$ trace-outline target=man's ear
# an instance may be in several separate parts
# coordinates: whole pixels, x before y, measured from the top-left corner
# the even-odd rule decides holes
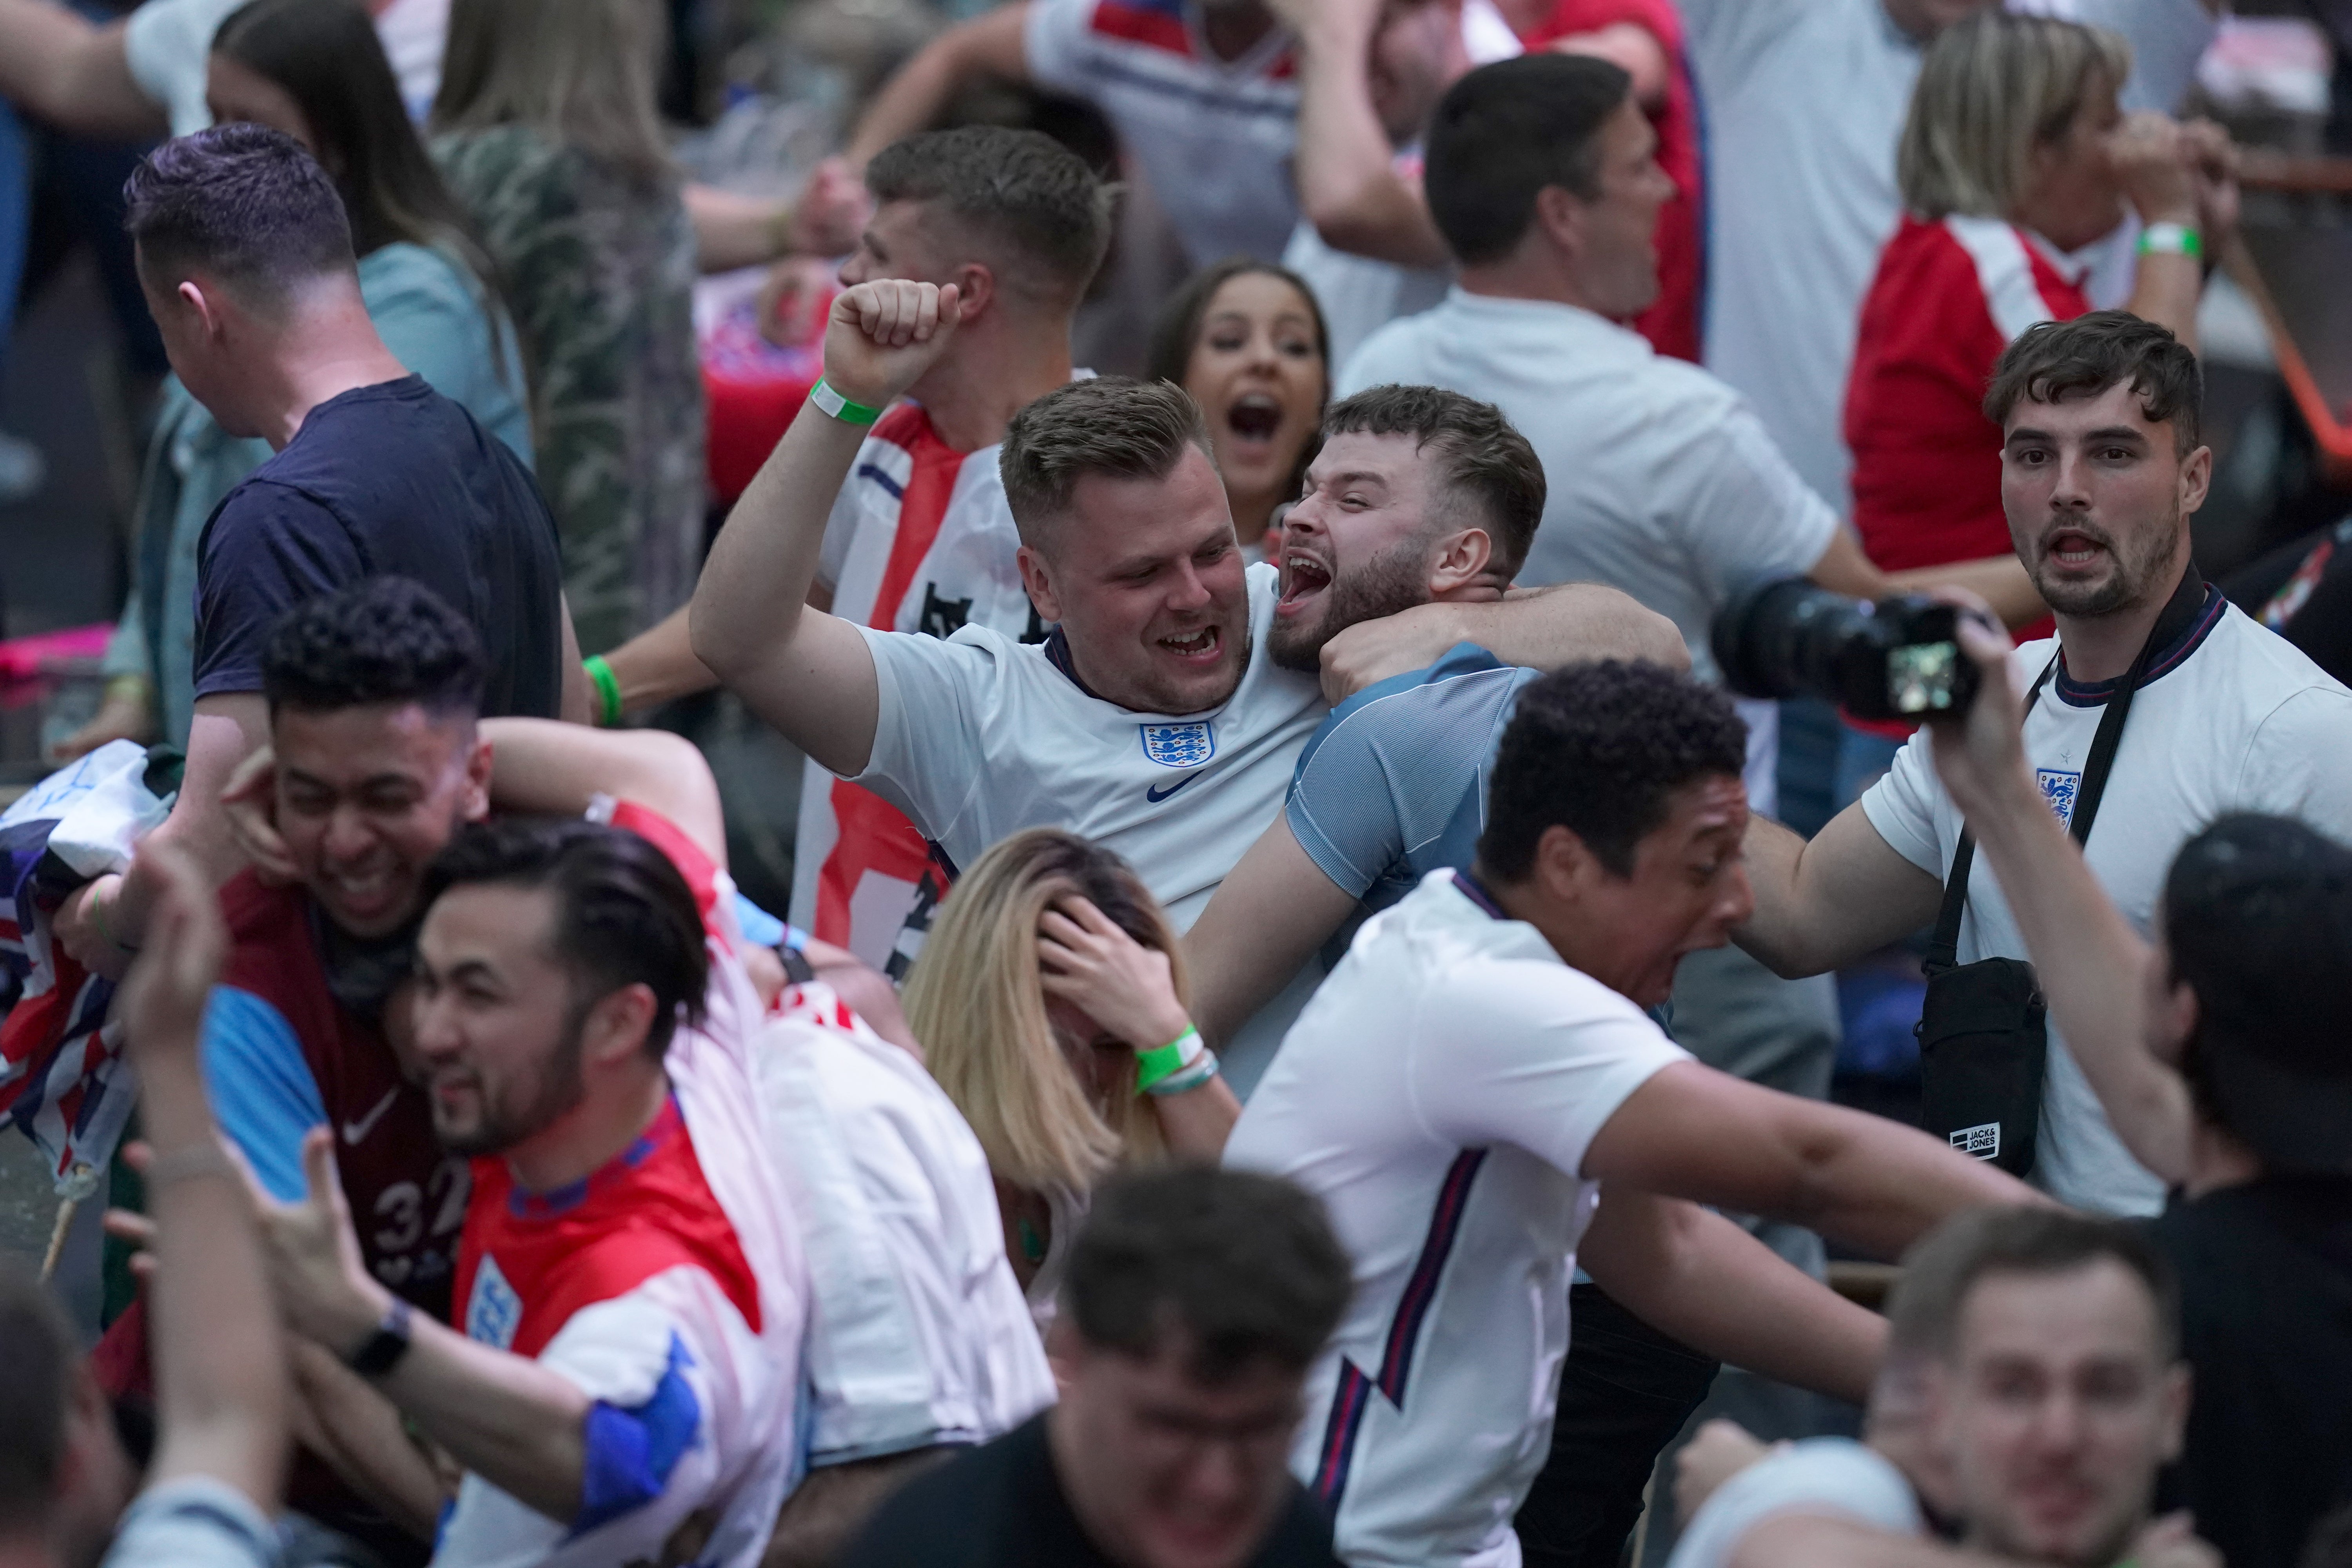
[[[2190,1364],[2184,1360],[2177,1363],[2166,1371],[2162,1397],[2164,1401],[2162,1445],[2159,1451],[2161,1461],[2168,1464],[2179,1458],[2185,1445],[2185,1427],[2192,1396],[2193,1374]]]
[[[1565,186],[1551,184],[1541,187],[1537,194],[1530,228],[1541,228],[1557,247],[1573,256],[1580,256],[1584,249],[1587,204]]]
[[[1468,528],[1440,538],[1433,551],[1428,583],[1433,598],[1442,599],[1448,594],[1468,586],[1477,585],[1488,575],[1495,561],[1492,538],[1484,528]],[[1499,581],[1495,586],[1507,586]]]
[[[195,279],[188,279],[177,283],[173,296],[195,316],[207,341],[216,342],[225,334],[226,323],[219,299],[210,293]]]
[[[1531,879],[1546,897],[1555,901],[1568,904],[1581,903],[1594,876],[1607,873],[1578,835],[1564,825],[1556,823],[1544,829],[1536,848]]]
[[[2179,507],[2184,515],[2192,514],[2200,510],[2210,490],[2214,455],[2209,446],[2200,446],[2190,453],[2181,466],[2179,480]]]
[[[651,987],[641,982],[618,988],[598,999],[590,1008],[582,1025],[582,1060],[596,1066],[611,1066],[641,1050],[654,1018],[656,1000]]]
[[[1063,617],[1061,602],[1052,582],[1050,568],[1043,553],[1025,543],[1017,548],[1016,560],[1024,585],[1041,621],[1048,626],[1059,622]]]
[[[491,742],[477,730],[466,763],[466,777],[460,806],[462,820],[470,823],[486,820],[490,813],[490,785],[493,771],[493,750]]]
[[[2156,1054],[2178,1070],[2200,1019],[2201,1007],[2193,987],[2184,980],[2167,978],[2157,1024],[2161,1043]]]
[[[982,261],[968,261],[956,268],[951,281],[959,288],[959,322],[971,324],[991,307],[998,290],[992,269]]]

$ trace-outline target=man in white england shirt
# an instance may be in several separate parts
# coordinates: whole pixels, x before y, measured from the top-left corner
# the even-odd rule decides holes
[[[1748,817],[1739,777],[1745,736],[1727,697],[1656,666],[1609,662],[1563,669],[1524,687],[1496,760],[1475,867],[1433,872],[1403,900],[1368,921],[1293,1029],[1231,1136],[1226,1163],[1294,1179],[1323,1199],[1357,1268],[1357,1297],[1308,1384],[1309,1421],[1293,1449],[1293,1469],[1335,1513],[1335,1546],[1349,1563],[1514,1568],[1522,1557],[1511,1519],[1550,1446],[1555,1380],[1570,1338],[1569,1278],[1577,1266],[1645,1321],[1781,1379],[1825,1385],[1853,1337],[1852,1308],[1683,1198],[1810,1224],[1868,1252],[1892,1256],[1950,1212],[2028,1196],[2017,1182],[1893,1122],[1763,1089],[1697,1064],[1643,1014],[1666,997],[1684,953],[1720,942],[1750,905],[1738,848]],[[1716,1227],[1739,1245],[1699,1258],[1676,1232]]]
[[[1181,927],[1189,925],[1241,852],[1278,810],[1292,763],[1328,707],[1314,674],[1277,668],[1269,645],[1277,613],[1275,568],[1245,569],[1199,412],[1178,388],[1113,380],[1076,383],[1042,397],[1013,420],[1000,458],[1030,599],[1055,633],[1033,646],[970,625],[947,640],[859,627],[802,605],[820,552],[825,503],[856,454],[866,420],[945,352],[957,330],[958,289],[897,280],[859,284],[835,301],[825,343],[826,376],[722,531],[697,591],[691,621],[696,652],[756,710],[823,765],[904,809],[953,872],[1006,834],[1030,826],[1056,825],[1102,842],[1129,859]],[[1650,646],[1656,620],[1613,592],[1580,585],[1499,604],[1424,605],[1349,636],[1414,645],[1396,668],[1415,668],[1465,637],[1538,667]]]
[[[2169,859],[2190,834],[2229,811],[2294,816],[2337,837],[2352,837],[2352,695],[2293,647],[2234,609],[2194,571],[2189,521],[2207,495],[2212,453],[2199,439],[2202,382],[2195,358],[2160,327],[2110,310],[2030,329],[1999,361],[1986,409],[2003,426],[2002,500],[2015,551],[2057,616],[2058,636],[2017,650],[2020,689],[2050,676],[2024,722],[2025,751],[2055,812],[2069,818],[2100,715],[2137,659],[2146,662],[2084,855],[2103,888],[2144,933]],[[1932,921],[1964,824],[1933,769],[1931,734],[1923,730],[1906,745],[1890,773],[1809,843],[1759,817],[1747,841],[1757,909],[1735,939],[1782,974],[1821,973]],[[2052,1026],[2034,1182],[2066,1203],[2115,1214],[2155,1214],[2164,1185],[2126,1152],[2055,1025]],[[1993,875],[1977,858],[1958,958],[2027,957],[2026,946]]]

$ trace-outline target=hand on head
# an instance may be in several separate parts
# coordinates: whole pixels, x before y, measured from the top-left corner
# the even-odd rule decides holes
[[[232,774],[222,791],[221,802],[234,843],[262,880],[271,885],[289,885],[300,880],[299,870],[277,826],[275,814],[276,766],[274,750],[265,745],[247,757]]]
[[[878,409],[893,401],[944,354],[961,321],[959,289],[953,284],[941,286],[903,279],[881,279],[857,283],[835,298],[828,315],[824,351],[825,380],[843,396]]]
[[[1038,945],[1042,985],[1048,998],[1063,1001],[1079,1009],[1104,1029],[1140,1052],[1169,1044],[1191,1026],[1189,1016],[1175,993],[1170,955],[1140,943],[1083,897],[1070,895],[1046,910],[1039,921]]]

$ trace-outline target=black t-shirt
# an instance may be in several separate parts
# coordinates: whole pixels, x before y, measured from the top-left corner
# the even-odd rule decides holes
[[[2184,1459],[2165,1479],[2165,1505],[2192,1508],[2199,1531],[2234,1568],[2293,1568],[2318,1519],[2352,1498],[2352,1179],[2271,1177],[2175,1204],[2149,1226],[2152,1237],[2181,1279],[2183,1347],[2195,1376]]]
[[[411,577],[430,588],[471,621],[482,639],[489,668],[482,710],[486,716],[558,716],[562,688],[562,566],[555,524],[533,478],[520,461],[457,405],[411,376],[346,392],[311,409],[293,440],[222,500],[199,542],[194,662],[195,696],[260,691],[265,645],[282,613],[298,604],[380,574]]]
[[[919,1476],[885,1500],[866,1530],[836,1559],[836,1568],[1114,1568],[1083,1533],[1055,1474],[1046,1437],[1046,1416],[1041,1414],[1021,1427]],[[1301,1488],[1291,1482],[1289,1501],[1250,1568],[1339,1568],[1332,1551],[1328,1522]]]

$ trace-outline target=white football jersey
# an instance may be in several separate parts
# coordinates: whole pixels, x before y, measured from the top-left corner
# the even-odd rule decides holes
[[[907,813],[954,869],[969,865],[995,842],[1024,827],[1058,826],[1101,843],[1129,860],[1181,931],[1189,927],[1234,864],[1280,812],[1293,765],[1327,709],[1317,677],[1276,668],[1265,646],[1277,594],[1277,570],[1263,563],[1247,569],[1250,646],[1245,671],[1233,697],[1221,709],[1184,715],[1139,713],[1087,693],[1054,661],[1055,642],[1026,646],[996,631],[969,624],[947,640],[866,629],[881,700],[868,769],[856,780]]]
[[[1661,1068],[1688,1059],[1632,1001],[1567,965],[1533,926],[1506,918],[1465,876],[1443,868],[1360,929],[1342,962],[1297,1020],[1230,1136],[1225,1163],[1290,1178],[1321,1198],[1354,1267],[1356,1290],[1339,1328],[1309,1375],[1292,1470],[1334,1514],[1335,1551],[1348,1563],[1514,1568],[1520,1557],[1511,1520],[1546,1458],[1569,1331],[1569,1292],[1577,1247],[1600,1194],[1580,1173],[1588,1144],[1627,1099]]]
[[[970,624],[1028,643],[1045,634],[1020,581],[1015,557],[1020,540],[1003,492],[994,446],[966,453],[946,445],[918,405],[904,402],[887,413],[863,445],[827,521],[822,574],[833,586],[832,613],[858,626],[945,638]],[[946,886],[923,837],[899,811],[868,791],[806,762],[800,804],[791,920],[820,939],[849,949],[896,981],[902,979]]]
[[[1234,61],[1219,60],[1204,40],[1202,16],[1205,0],[1032,0],[1024,31],[1024,63],[1037,85],[1092,102],[1110,121],[1196,268],[1237,252],[1270,261],[1279,258],[1299,214],[1291,174],[1299,93],[1288,33],[1276,27]]]
[[[881,1039],[821,981],[788,988],[753,1047],[753,1081],[774,1139],[771,1145],[807,1253],[813,1295],[803,1357],[809,1466],[818,1468],[937,1446],[980,1444],[1013,1428],[1055,1401],[1055,1386],[1028,1308],[1006,1257],[1003,1226],[985,1153],[952,1101],[909,1053]]]

